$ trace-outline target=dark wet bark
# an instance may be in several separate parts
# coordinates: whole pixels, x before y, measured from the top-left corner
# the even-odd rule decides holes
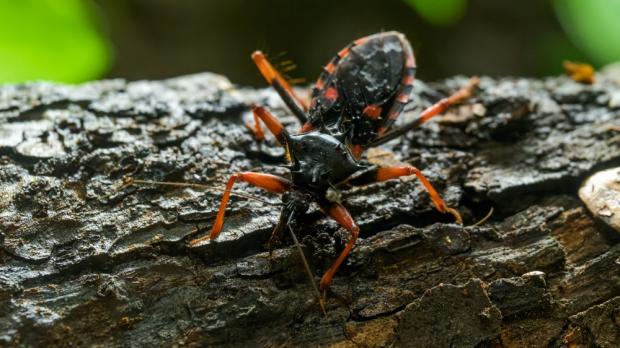
[[[244,198],[233,198],[220,240],[190,248],[187,241],[206,234],[216,212],[224,181],[234,171],[251,170],[286,175],[279,149],[272,138],[259,150],[242,124],[250,103],[268,104],[292,131],[299,126],[272,91],[234,88],[227,80],[209,73],[158,82],[102,81],[79,86],[43,84],[0,87],[0,346],[171,346],[310,346],[334,344],[340,347],[369,346],[561,346],[567,344],[617,346],[620,335],[620,284],[618,231],[586,209],[576,194],[581,183],[589,174],[620,164],[620,90],[617,76],[601,76],[595,86],[583,86],[562,77],[542,80],[483,78],[479,95],[466,105],[406,136],[382,146],[401,160],[421,168],[450,204],[462,211],[466,228],[452,224],[449,217],[436,212],[418,181],[403,178],[345,192],[345,203],[361,227],[361,239],[333,283],[327,305],[327,318],[322,316],[297,253],[286,236],[270,260],[265,244],[279,216],[279,207]],[[342,247],[347,235],[315,208],[295,226],[314,271],[320,276]],[[401,117],[407,119],[440,95],[456,88],[466,80],[457,78],[433,85],[415,84],[417,108]],[[124,178],[194,182],[210,185],[208,190],[122,185]],[[236,189],[278,204],[279,198],[241,184]],[[496,213],[482,226],[471,226],[493,207]]]

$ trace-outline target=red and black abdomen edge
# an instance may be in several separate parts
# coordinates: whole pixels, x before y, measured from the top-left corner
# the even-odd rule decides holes
[[[415,70],[415,61],[411,47],[404,35],[396,32],[386,32],[369,36],[356,40],[343,49],[324,67],[313,90],[308,123],[303,127],[306,131],[315,128],[323,128],[343,134],[349,144],[363,147],[388,129],[401,112],[408,101],[411,92]]]
[[[389,129],[400,115],[409,101],[413,87],[416,69],[415,57],[410,44],[406,38],[402,35],[401,39],[401,43],[403,47],[403,52],[405,59],[400,86],[393,100],[389,110],[384,117],[384,123],[378,130],[379,137]]]

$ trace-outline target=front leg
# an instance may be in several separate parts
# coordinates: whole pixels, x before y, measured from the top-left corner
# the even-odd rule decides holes
[[[209,236],[196,239],[190,241],[190,245],[196,245],[207,239],[213,240],[217,238],[220,233],[223,226],[226,207],[234,184],[238,180],[244,181],[250,184],[264,189],[270,192],[277,193],[283,193],[291,189],[292,183],[288,180],[274,175],[262,173],[250,172],[240,172],[231,176],[227,183],[225,192],[222,198],[217,216]]]
[[[422,173],[420,170],[412,166],[395,166],[397,167],[375,168],[361,172],[355,173],[343,183],[355,186],[363,186],[371,183],[384,181],[404,176],[415,175],[420,181],[429,194],[437,210],[443,213],[449,213],[454,216],[455,219],[458,224],[462,224],[462,218],[457,210],[448,206],[426,177]]]
[[[339,256],[321,278],[320,285],[320,290],[326,290],[330,285],[335,274],[355,244],[359,234],[360,229],[359,228],[345,207],[338,203],[330,203],[321,206],[321,209],[341,226],[350,232],[351,236],[346,246]]]

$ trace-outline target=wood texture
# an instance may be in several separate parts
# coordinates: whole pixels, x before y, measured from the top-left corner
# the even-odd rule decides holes
[[[161,81],[104,81],[75,86],[42,83],[0,87],[0,346],[271,346],[402,347],[426,345],[440,347],[500,346],[505,347],[576,345],[610,347],[619,345],[620,282],[618,232],[588,212],[576,194],[583,180],[591,174],[620,164],[619,77],[602,74],[591,87],[561,77],[542,79],[482,79],[480,93],[468,103],[402,138],[382,146],[384,157],[421,168],[450,205],[458,208],[465,220],[465,228],[451,223],[451,218],[436,212],[421,185],[414,179],[393,180],[343,192],[344,203],[362,228],[358,244],[336,277],[327,300],[327,318],[320,311],[297,252],[286,234],[270,259],[265,244],[279,217],[279,197],[241,184],[235,190],[265,199],[271,204],[233,196],[219,240],[193,247],[187,241],[207,234],[215,216],[225,180],[234,172],[247,170],[286,175],[281,150],[270,136],[259,149],[242,122],[251,119],[250,103],[264,104],[280,117],[291,133],[300,127],[272,90],[238,88],[219,75],[202,74]],[[308,215],[294,227],[318,279],[344,245],[347,235],[313,206]],[[410,110],[399,121],[410,119],[425,106],[467,82],[462,77],[431,84],[416,82]],[[150,185],[123,185],[127,178],[203,183],[208,189],[178,188]],[[472,226],[493,207],[494,213],[484,225]]]

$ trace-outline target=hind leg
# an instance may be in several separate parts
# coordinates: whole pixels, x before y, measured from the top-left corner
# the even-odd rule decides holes
[[[356,186],[363,186],[375,182],[380,182],[404,176],[415,175],[422,184],[429,194],[437,210],[443,213],[448,213],[454,216],[455,220],[458,224],[462,224],[462,218],[457,210],[448,206],[437,192],[428,179],[424,176],[420,170],[412,166],[399,166],[395,167],[376,168],[355,174],[345,181],[344,183]]]
[[[265,79],[277,92],[289,108],[298,119],[303,124],[307,121],[307,117],[305,113],[307,106],[303,100],[295,94],[294,90],[288,83],[272,65],[261,51],[256,51],[252,54],[252,58]]]

